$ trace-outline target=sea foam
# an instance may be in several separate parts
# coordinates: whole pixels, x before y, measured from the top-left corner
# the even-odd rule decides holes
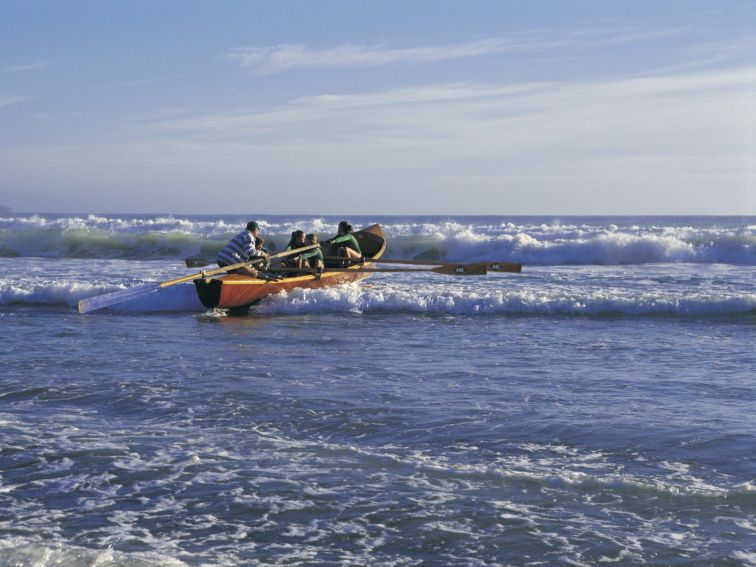
[[[389,283],[384,276],[372,278],[368,284],[352,284],[314,290],[301,289],[269,296],[259,305],[252,308],[250,313],[261,315],[271,314],[344,313],[368,314],[373,313],[410,313],[436,315],[494,316],[499,315],[534,315],[593,316],[613,315],[644,316],[670,315],[681,316],[740,316],[756,314],[756,294],[746,290],[731,289],[727,291],[711,288],[681,294],[658,285],[642,290],[624,283],[595,287],[577,281],[573,284],[552,282],[548,280],[522,282],[515,286],[506,276],[492,275],[474,282],[439,279],[430,282],[419,277],[403,275],[401,280],[395,278]],[[131,288],[121,283],[116,284],[55,281],[0,281],[0,305],[66,305],[74,307],[79,299]],[[114,311],[142,313],[175,311],[182,312],[204,312],[193,285],[188,283],[157,290],[111,307]]]
[[[657,219],[640,217],[620,224],[609,219],[594,219],[590,222],[555,220],[540,223],[538,218],[512,220],[481,217],[450,219],[418,217],[362,217],[354,222],[356,227],[380,222],[388,239],[387,256],[405,259],[425,258],[454,261],[507,260],[536,265],[615,265],[663,262],[756,264],[756,227],[749,218],[721,220],[691,217],[659,223]],[[100,258],[155,259],[202,255],[212,260],[227,241],[244,226],[243,217],[208,217],[71,215],[11,215],[0,217],[0,257]],[[323,238],[334,235],[338,221],[332,218],[302,217],[258,217],[268,245],[273,250],[284,248],[292,231],[298,229],[319,234]]]
[[[339,313],[419,313],[433,315],[491,316],[496,315],[557,315],[580,316],[620,315],[637,316],[671,315],[686,316],[703,316],[756,315],[756,293],[733,293],[726,296],[712,293],[689,294],[684,297],[658,291],[639,294],[628,290],[612,289],[601,291],[582,289],[512,289],[474,292],[466,289],[447,289],[386,286],[382,287],[364,286],[358,284],[317,290],[298,290],[273,296],[252,309],[252,313],[267,314]]]

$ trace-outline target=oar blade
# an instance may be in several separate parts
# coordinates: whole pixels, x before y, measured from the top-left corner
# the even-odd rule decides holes
[[[132,300],[156,291],[160,289],[160,284],[147,284],[145,285],[136,287],[82,299],[77,304],[79,313],[87,313],[121,303]]]
[[[185,259],[185,263],[187,268],[194,268],[203,267],[211,263],[207,258],[197,256],[193,256]]]
[[[522,264],[510,262],[495,261],[493,262],[486,262],[487,270],[495,272],[499,272],[520,273],[522,270]]]
[[[446,264],[430,270],[431,272],[446,275],[469,276],[487,275],[487,263],[476,263],[474,264]]]
[[[422,266],[442,266],[453,265],[453,262],[445,261],[410,260],[396,259],[380,258],[375,260],[365,259],[365,261],[373,262],[379,264],[419,265]],[[522,264],[503,261],[487,261],[482,263],[486,265],[488,271],[519,273],[522,271]],[[337,260],[344,261],[344,258],[332,257],[326,257],[325,260]],[[437,273],[448,273],[443,270]],[[478,264],[462,264],[468,266]],[[357,263],[353,259],[352,262]]]

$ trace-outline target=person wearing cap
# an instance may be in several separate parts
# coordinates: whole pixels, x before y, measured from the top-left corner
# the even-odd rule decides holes
[[[262,262],[268,262],[270,258],[268,254],[256,249],[256,238],[260,229],[258,223],[254,221],[250,221],[246,226],[245,230],[237,235],[222,249],[218,255],[217,260],[219,267],[224,267],[242,262],[250,262],[258,259]],[[236,273],[247,275],[254,277],[258,277],[258,270],[251,265],[230,271]]]

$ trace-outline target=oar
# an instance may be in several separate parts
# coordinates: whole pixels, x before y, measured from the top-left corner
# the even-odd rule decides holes
[[[202,267],[210,264],[210,260],[203,257],[197,256],[193,256],[185,259],[185,263],[187,268],[193,268]]]
[[[441,262],[414,260],[405,260],[381,258],[374,260],[365,258],[364,262],[407,265],[421,265],[434,266],[451,264],[449,262],[439,261]],[[488,270],[498,272],[505,272],[520,273],[522,270],[522,264],[502,261],[486,261],[481,264],[485,264]],[[327,256],[324,260],[339,261],[348,261],[354,263],[363,263],[363,260],[336,256]]]
[[[185,258],[185,264],[187,268],[196,268],[205,266],[212,263],[211,260],[201,256],[193,256]]]
[[[251,260],[253,261],[242,262],[177,278],[154,284],[146,285],[83,299],[78,302],[78,313],[85,313],[100,309],[136,298],[157,291],[162,288],[230,271],[257,263],[262,260]],[[317,247],[317,243],[303,247],[278,253],[270,257],[271,260],[299,253]]]
[[[485,275],[487,271],[486,263],[476,263],[474,264],[446,264],[433,268],[360,268],[356,267],[348,268],[326,268],[319,273],[326,273],[338,272],[351,273],[412,272],[428,272],[446,275]],[[311,273],[316,274],[320,272],[317,269],[305,268],[300,269],[296,268],[277,268],[269,271],[278,272]]]

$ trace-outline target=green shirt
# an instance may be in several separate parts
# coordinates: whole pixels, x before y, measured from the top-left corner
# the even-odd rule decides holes
[[[333,244],[337,246],[345,246],[350,248],[354,250],[360,254],[362,254],[360,247],[355,237],[351,233],[336,237],[333,241]]]
[[[320,248],[316,248],[303,253],[301,257],[306,260],[311,258],[316,257],[322,261],[324,260],[323,254]]]

